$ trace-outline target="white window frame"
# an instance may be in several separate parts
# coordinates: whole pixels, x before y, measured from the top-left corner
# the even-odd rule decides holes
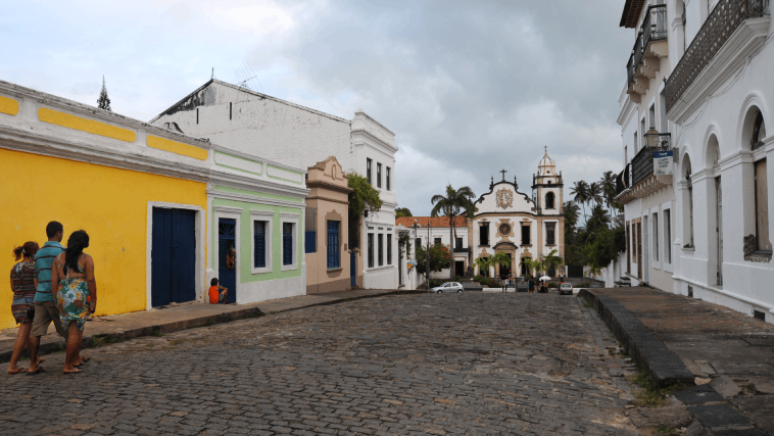
[[[661,246],[660,239],[661,235],[660,228],[660,214],[658,208],[653,208],[651,215],[651,230],[652,236],[651,241],[652,255],[652,259],[654,267],[661,270],[661,257],[660,252]]]
[[[287,213],[281,213],[280,216],[280,233],[284,238],[283,229],[285,223],[289,223],[293,224],[292,243],[292,249],[297,251],[300,250],[298,246],[299,220],[301,214]],[[291,265],[284,265],[281,260],[284,259],[284,242],[281,245],[281,256],[280,261],[281,267],[281,271],[287,271],[296,270],[299,268],[298,259],[298,252],[294,252]]]
[[[672,250],[674,233],[674,228],[672,224],[673,216],[673,211],[671,203],[666,203],[661,206],[662,234],[663,234],[664,250],[662,254],[662,262],[663,270],[667,272],[673,272],[672,267],[673,261],[671,261],[674,254]],[[666,219],[667,211],[669,211],[669,219]],[[669,233],[667,236],[667,225],[669,229]],[[666,250],[670,250],[668,255]]]
[[[273,233],[273,224],[274,212],[270,211],[250,210],[250,232],[251,238],[250,242],[251,271],[253,275],[269,273],[273,271],[272,247]],[[266,267],[260,268],[255,267],[255,257],[254,222],[257,221],[262,221],[266,222],[266,237],[265,245],[266,253]]]

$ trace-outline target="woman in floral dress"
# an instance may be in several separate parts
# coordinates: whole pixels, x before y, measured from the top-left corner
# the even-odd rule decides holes
[[[30,241],[12,251],[17,261],[22,260],[11,269],[10,280],[13,297],[11,309],[16,322],[20,324],[8,369],[8,374],[16,374],[23,373],[27,369],[16,366],[24,348],[28,345],[34,311],[33,303],[36,291],[37,280],[35,276],[35,262],[34,257],[39,248],[38,244]]]
[[[53,263],[51,284],[54,291],[63,327],[68,329],[67,346],[64,370],[65,374],[80,372],[78,368],[82,362],[87,360],[87,356],[81,357],[80,352],[84,327],[87,319],[96,311],[97,293],[93,258],[82,251],[89,246],[89,236],[84,230],[73,232],[68,240],[66,251],[58,256]]]

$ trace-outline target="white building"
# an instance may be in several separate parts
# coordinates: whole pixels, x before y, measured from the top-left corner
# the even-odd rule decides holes
[[[621,23],[622,27],[632,28],[634,45],[627,67],[627,82],[619,99],[620,111],[617,122],[622,128],[624,170],[619,176],[617,201],[624,206],[624,215],[627,240],[627,250],[624,262],[607,268],[606,275],[607,285],[629,282],[634,285],[645,283],[660,289],[671,290],[673,286],[672,277],[674,261],[671,240],[675,194],[672,177],[673,163],[668,162],[667,176],[654,173],[654,151],[671,151],[671,130],[666,115],[666,104],[662,94],[665,79],[671,73],[670,55],[675,49],[676,39],[669,18],[674,16],[663,1],[631,1],[626,2]]]
[[[351,121],[217,80],[212,79],[153,119],[151,123],[195,137],[207,138],[214,142],[247,153],[256,153],[283,164],[306,168],[334,155],[346,173],[355,172],[366,177],[380,193],[383,205],[380,211],[367,214],[361,222],[361,250],[345,248],[356,261],[355,278],[361,287],[393,289],[398,286],[397,249],[394,210],[398,205],[395,190],[395,134],[362,111],[357,111]],[[272,179],[287,180],[287,175],[277,166],[267,165],[266,174]],[[322,230],[313,228],[313,211],[307,211],[305,222],[305,231]]]
[[[413,257],[415,258],[415,247],[420,246],[425,248],[434,244],[441,244],[451,248],[453,258],[450,267],[455,269],[455,276],[464,277],[471,265],[469,240],[468,221],[465,216],[454,217],[454,230],[452,234],[449,219],[445,217],[402,217],[396,219],[397,225],[407,228]],[[431,272],[431,278],[446,279],[450,278],[450,269],[446,268],[439,272]],[[449,243],[454,238],[454,244]]]
[[[774,48],[768,43],[773,33],[769,0],[668,0],[666,4],[670,73],[658,96],[671,127],[673,145],[676,149],[672,185],[676,198],[671,216],[673,226],[657,240],[643,240],[643,245],[651,249],[663,249],[665,244],[654,245],[660,241],[669,241],[673,257],[672,291],[720,304],[774,323],[774,295],[768,290],[774,278],[774,267],[771,262],[771,224],[767,204],[774,200],[770,188],[767,161],[768,155],[774,152],[774,136],[767,138],[766,123],[774,109],[774,82],[770,79],[774,66]],[[634,15],[645,7],[645,1],[629,0],[624,9]]]

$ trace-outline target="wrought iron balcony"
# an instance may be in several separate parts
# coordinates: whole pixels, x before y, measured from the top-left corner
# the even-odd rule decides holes
[[[470,253],[470,249],[469,247],[467,248],[455,247],[453,251],[455,252],[453,253]]]
[[[731,36],[746,20],[770,15],[770,0],[720,0],[711,13],[693,40],[669,78],[662,93],[665,98],[667,111],[671,110],[698,76],[707,66]]]
[[[635,42],[627,67],[628,85],[628,92],[632,101],[639,102],[639,96],[647,92],[649,79],[654,78],[660,67],[659,58],[668,56],[668,47],[666,43],[667,35],[667,24],[666,5],[656,5],[648,7],[643,24]],[[657,41],[665,41],[661,44],[654,45]]]
[[[653,174],[654,165],[653,164],[653,153],[657,151],[668,150],[671,148],[671,133],[662,134],[652,131],[653,133],[645,134],[647,145],[641,149],[633,159],[631,163],[631,186],[635,186],[648,177]]]

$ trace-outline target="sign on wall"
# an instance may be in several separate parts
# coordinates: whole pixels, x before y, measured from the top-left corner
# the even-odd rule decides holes
[[[673,174],[673,168],[672,164],[673,160],[673,151],[658,151],[653,153],[653,174],[657,176],[664,176]]]

